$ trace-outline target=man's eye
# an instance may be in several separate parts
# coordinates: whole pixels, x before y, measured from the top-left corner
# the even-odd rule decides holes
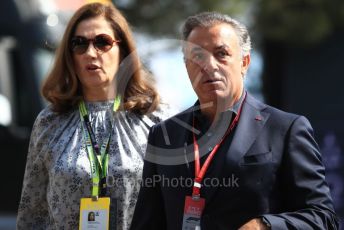
[[[225,51],[219,51],[217,54],[218,57],[220,58],[224,58],[229,55],[228,54],[226,51]]]
[[[204,59],[204,55],[202,53],[198,53],[193,55],[193,60],[195,61],[199,61]]]

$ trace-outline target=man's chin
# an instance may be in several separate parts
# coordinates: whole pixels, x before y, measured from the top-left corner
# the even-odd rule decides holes
[[[209,91],[207,93],[203,94],[202,98],[206,99],[210,101],[220,101],[224,100],[225,97],[223,91],[221,90],[213,90]]]
[[[220,98],[218,94],[214,93],[210,93],[212,94],[207,94],[201,97],[203,98],[200,98],[199,96],[200,102],[203,105],[211,106],[209,105],[214,106],[216,106],[219,101]]]
[[[225,96],[220,92],[214,91],[212,92],[202,96],[200,99],[200,103],[204,105],[211,105],[216,106],[216,107],[225,105],[230,104],[232,100],[230,96]]]

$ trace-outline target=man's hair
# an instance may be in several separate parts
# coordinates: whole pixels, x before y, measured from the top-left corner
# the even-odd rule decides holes
[[[186,41],[190,35],[191,31],[197,27],[203,27],[207,28],[222,23],[228,24],[232,26],[236,33],[239,39],[239,44],[241,48],[242,54],[243,56],[249,54],[251,49],[251,40],[247,29],[245,25],[227,15],[216,12],[203,12],[187,18],[182,28],[182,39]]]

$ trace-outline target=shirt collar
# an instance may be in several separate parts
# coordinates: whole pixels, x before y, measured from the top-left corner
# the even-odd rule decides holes
[[[243,92],[241,96],[237,102],[233,105],[234,106],[228,109],[230,110],[236,114],[237,115],[241,106],[241,105],[243,102],[245,94],[246,93],[244,89]]]
[[[243,102],[245,95],[246,91],[244,89],[243,92],[241,96],[237,102],[230,108],[223,112],[225,112],[230,111],[235,113],[235,115],[237,115],[241,106],[241,105]],[[197,109],[199,110],[193,110],[193,115],[198,118],[198,117],[202,117],[201,109]],[[200,104],[198,100],[195,105],[196,107],[200,107]]]
[[[204,115],[202,113],[200,109],[196,109],[198,110],[193,110],[193,116],[196,120],[202,131],[206,130],[210,127],[211,123],[208,118]],[[228,115],[232,116],[236,116],[237,115],[245,97],[246,92],[244,89],[243,92],[241,96],[237,102],[230,108],[225,111],[221,114],[221,117],[228,116]],[[200,107],[199,101],[197,101],[195,105],[196,107]],[[229,114],[233,113],[235,114],[231,115]]]

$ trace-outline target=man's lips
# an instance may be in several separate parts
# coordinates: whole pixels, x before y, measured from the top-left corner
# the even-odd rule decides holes
[[[203,84],[208,84],[221,82],[221,80],[219,79],[209,79],[204,81],[203,80]]]

